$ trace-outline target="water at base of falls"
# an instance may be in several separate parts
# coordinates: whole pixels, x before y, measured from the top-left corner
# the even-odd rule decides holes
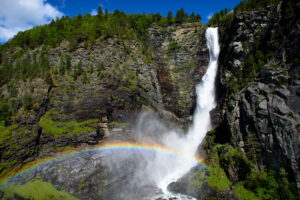
[[[190,196],[181,194],[172,194],[170,193],[169,195],[165,194],[153,197],[154,198],[150,200],[196,200],[196,199]]]
[[[196,86],[197,102],[197,106],[193,118],[193,123],[188,132],[186,137],[181,137],[175,134],[170,133],[161,139],[164,145],[170,148],[179,149],[180,153],[187,156],[191,156],[195,155],[198,147],[211,127],[210,115],[210,111],[216,106],[215,99],[215,79],[217,74],[217,70],[218,58],[220,50],[218,38],[218,28],[208,28],[206,32],[207,45],[209,52],[210,59],[208,68],[200,83]],[[164,193],[164,195],[156,197],[153,199],[164,200],[170,200],[174,199],[183,200],[190,200],[195,198],[186,195],[178,194],[173,194],[167,190],[168,185],[173,182],[177,180],[191,169],[195,164],[191,163],[184,163],[181,161],[171,160],[166,162],[170,163],[167,167],[168,169],[164,175],[158,179],[157,184]]]

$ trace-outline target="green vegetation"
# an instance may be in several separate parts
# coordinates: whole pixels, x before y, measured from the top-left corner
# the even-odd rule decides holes
[[[224,8],[226,9],[223,9],[219,12],[214,14],[209,20],[208,22],[209,26],[220,26],[220,24],[224,25],[229,27],[233,19],[234,15],[234,14],[230,9]]]
[[[100,6],[96,17],[89,14],[75,16],[72,18],[65,16],[59,19],[53,20],[50,24],[36,27],[30,30],[24,32],[20,32],[12,39],[6,43],[0,46],[0,86],[10,82],[12,80],[24,80],[38,78],[43,78],[49,85],[53,86],[54,77],[53,74],[62,76],[66,74],[72,75],[75,81],[79,76],[83,75],[83,82],[88,83],[88,78],[83,71],[81,62],[72,67],[71,64],[71,59],[69,55],[61,55],[58,68],[51,68],[48,58],[49,48],[56,47],[64,40],[69,42],[68,49],[71,52],[77,49],[79,43],[84,43],[85,48],[91,49],[97,40],[104,40],[113,37],[120,41],[125,40],[137,39],[140,43],[143,49],[142,53],[146,54],[146,59],[151,63],[151,55],[147,48],[148,26],[155,24],[161,26],[165,26],[172,23],[195,22],[201,22],[201,17],[193,12],[190,16],[181,8],[177,13],[175,18],[171,12],[167,18],[158,13],[146,15],[147,14],[126,14],[117,10],[112,13],[104,12]],[[131,49],[124,44],[124,49],[127,54],[131,54]],[[16,50],[12,56],[8,53],[10,49]],[[30,49],[35,49],[33,53],[29,54]],[[102,77],[102,73],[98,73],[99,77]]]
[[[208,24],[211,26],[218,26],[221,22],[224,26],[225,23],[225,25],[233,19],[234,13],[238,12],[249,11],[255,10],[255,11],[264,9],[269,5],[275,5],[279,3],[281,1],[279,0],[243,0],[237,5],[236,6],[232,12],[231,10],[226,8],[221,10],[221,11],[214,14],[209,20]]]
[[[222,191],[224,192],[230,188],[231,182],[227,177],[224,171],[221,167],[217,166],[219,167],[211,168],[209,170],[210,174],[208,178],[207,177],[207,182],[209,186],[213,188],[219,190],[217,191]]]
[[[96,130],[97,126],[98,119],[93,119],[82,122],[70,121],[66,122],[58,121],[54,121],[52,117],[55,116],[60,115],[60,120],[63,120],[64,116],[63,116],[54,110],[53,109],[49,111],[40,119],[39,124],[43,129],[43,133],[53,135],[55,138],[65,136],[71,136],[75,134],[80,134],[85,132],[87,133]]]
[[[268,65],[272,67],[280,68],[281,66],[272,61],[276,56],[281,44],[283,44],[287,34],[289,36],[290,30],[296,25],[296,19],[299,19],[300,15],[299,5],[298,7],[295,1],[287,1],[283,1],[282,6],[283,11],[282,15],[283,17],[280,23],[275,23],[274,27],[268,27],[268,29],[260,28],[254,36],[254,41],[252,42],[247,41],[242,43],[243,48],[248,50],[247,55],[245,55],[244,66],[236,71],[235,71],[231,80],[227,83],[230,89],[229,94],[237,91],[248,85],[249,82],[259,74],[264,65]],[[229,39],[231,34],[230,27],[236,13],[245,11],[265,9],[268,5],[275,5],[279,3],[279,0],[249,0],[247,1],[243,1],[235,7],[234,11],[230,11],[229,9],[224,9],[214,15],[208,22],[209,26],[223,26],[223,37]],[[285,79],[281,79],[277,81],[279,86],[286,84],[287,80]],[[271,30],[275,30],[277,31],[268,32]],[[292,60],[296,58],[288,58]]]
[[[246,147],[246,153],[228,144],[220,144],[215,142],[216,137],[221,129],[217,128],[207,133],[207,152],[209,160],[206,162],[209,166],[209,175],[206,180],[209,186],[223,192],[231,189],[241,200],[254,200],[258,199],[271,200],[282,200],[289,199],[293,200],[299,198],[295,184],[288,181],[288,175],[283,168],[279,171],[267,170],[259,170],[256,164],[256,156],[260,156],[260,152],[255,150],[257,148],[255,134],[248,131],[248,137]]]
[[[111,122],[109,122],[109,126],[113,127],[122,128],[126,128],[130,126],[130,123],[124,123],[113,121]]]
[[[245,200],[259,200],[261,199],[257,197],[253,192],[248,190],[244,187],[242,183],[238,183],[234,186],[233,191],[240,199]]]
[[[256,195],[259,199],[287,199],[292,200],[297,199],[297,196],[295,195],[297,192],[296,186],[288,181],[286,172],[282,169],[278,172],[272,171],[273,170],[265,171],[261,171],[254,173],[250,174],[245,180],[240,183],[244,185],[245,189],[246,188],[249,190],[254,191]]]
[[[4,141],[10,139],[12,130],[16,129],[19,126],[15,125],[12,125],[8,127],[6,127],[4,121],[3,121],[1,122],[0,123],[0,146],[3,142],[4,144]]]
[[[181,47],[176,41],[172,41],[169,45],[168,49],[168,53],[175,52],[177,52]]]
[[[11,110],[8,104],[6,103],[0,103],[0,124],[3,120],[4,124],[5,124],[9,121],[12,114]]]
[[[40,56],[39,60],[33,59],[29,57],[19,60],[17,60],[14,66],[13,61],[9,62],[5,61],[0,69],[0,86],[12,80],[16,80],[14,81],[20,80],[33,79],[37,77],[46,79],[46,82],[51,83],[51,80],[49,80],[49,76],[51,79],[50,72],[50,63],[48,59],[45,54],[47,54],[47,49],[46,51],[45,49],[40,52]]]
[[[169,13],[168,18],[163,17],[160,13],[155,14],[151,13],[149,15],[143,14],[126,14],[116,9],[113,13],[104,12],[100,6],[99,8],[97,16],[92,16],[88,13],[84,15],[80,15],[72,17],[64,16],[60,19],[53,20],[49,25],[38,26],[28,31],[18,33],[15,37],[4,45],[4,47],[13,47],[18,46],[24,48],[34,48],[41,45],[49,45],[55,47],[63,40],[69,40],[70,44],[69,48],[71,51],[75,49],[80,42],[87,41],[91,42],[100,37],[106,38],[114,36],[131,39],[133,37],[144,37],[147,32],[146,30],[151,24],[166,25],[167,23],[200,22],[201,18],[199,14],[192,13],[190,16],[181,8],[177,13],[175,18]],[[3,60],[2,56],[0,60]]]
[[[14,124],[9,126],[5,126],[4,122],[0,122],[0,148],[4,149],[6,150],[2,151],[1,157],[4,158],[10,157],[22,151],[26,154],[30,156],[30,150],[26,151],[22,145],[27,144],[31,141],[32,141],[33,136],[34,137],[37,130],[33,128],[31,130],[27,127],[18,125],[19,124]],[[14,168],[16,167],[16,164],[21,164],[16,160],[10,159],[0,163],[0,177],[2,177]]]
[[[70,194],[65,191],[60,191],[54,188],[52,184],[50,183],[42,181],[38,179],[34,179],[23,185],[18,185],[12,184],[5,187],[1,190],[4,192],[4,196],[1,198],[4,200],[17,198],[13,195],[16,194],[24,198],[34,200],[50,200],[48,199],[54,200],[58,200],[62,199],[69,200],[74,200],[78,199],[76,198]]]
[[[27,94],[26,94],[23,99],[23,105],[26,110],[29,110],[31,108],[33,100],[31,96]]]
[[[280,0],[243,0],[234,8],[234,12],[247,11],[256,10],[260,10],[264,9],[269,5],[275,4],[274,5],[278,4]]]
[[[189,14],[185,12],[183,8],[181,8],[178,12],[177,10],[175,21],[179,23],[186,22],[186,21],[193,22],[198,22],[196,21],[200,22],[201,20],[201,18],[199,14],[195,15],[194,11],[190,16],[187,15]],[[169,19],[168,17],[169,20],[167,21],[170,21],[171,15],[170,11],[168,15]]]

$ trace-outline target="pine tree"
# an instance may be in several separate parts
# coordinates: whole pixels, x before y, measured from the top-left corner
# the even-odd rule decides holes
[[[169,24],[171,24],[173,20],[173,15],[172,11],[169,11],[168,13],[167,20]]]
[[[186,14],[183,8],[181,8],[178,12],[177,10],[176,17],[176,22],[182,23],[183,22],[186,20]]]
[[[202,19],[200,15],[198,14],[197,14],[195,19],[197,23],[198,22],[201,22]]]
[[[196,17],[194,12],[192,12],[189,18],[191,22],[195,22],[196,21]]]
[[[105,12],[105,19],[109,18],[108,17],[108,9],[106,7]]]
[[[100,18],[104,17],[103,16],[103,11],[101,5],[100,7],[99,5],[98,10],[97,16]]]

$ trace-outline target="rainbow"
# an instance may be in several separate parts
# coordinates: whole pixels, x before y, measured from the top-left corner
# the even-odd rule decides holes
[[[5,185],[9,183],[9,182],[13,182],[16,178],[21,176],[26,173],[36,168],[37,167],[45,165],[57,160],[62,159],[73,156],[77,156],[82,153],[96,151],[137,151],[155,153],[162,154],[168,156],[175,156],[192,163],[204,165],[203,161],[200,157],[194,156],[189,156],[182,153],[173,149],[157,144],[152,144],[132,142],[116,141],[110,142],[104,142],[97,145],[93,146],[93,148],[77,149],[71,150],[73,151],[68,151],[62,152],[52,157],[50,157],[36,161],[25,166],[13,174],[10,174],[2,184]]]

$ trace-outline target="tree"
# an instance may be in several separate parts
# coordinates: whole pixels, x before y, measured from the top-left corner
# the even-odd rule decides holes
[[[66,55],[66,69],[69,70],[70,70],[72,66],[71,65],[71,57],[68,55]]]
[[[10,119],[12,113],[11,112],[7,103],[0,103],[0,124],[2,120],[3,122],[4,120],[5,126],[7,123]]]
[[[195,18],[195,19],[197,22],[201,22],[202,19],[200,15],[198,13]]]
[[[178,12],[177,10],[176,17],[176,22],[177,22],[181,23],[185,21],[187,16],[183,8],[181,8]]]
[[[106,7],[105,12],[105,17],[107,20],[108,16],[108,9]]]
[[[154,16],[154,21],[158,22],[159,21],[161,20],[162,16],[160,13],[156,13]]]
[[[189,19],[191,22],[195,22],[196,21],[196,17],[194,12],[192,12],[189,18]]]
[[[169,11],[167,16],[167,20],[169,24],[171,24],[173,20],[173,15],[172,11]]]
[[[101,5],[100,7],[99,5],[98,10],[97,16],[100,18],[104,17],[103,16],[103,11]]]
[[[61,57],[60,62],[59,71],[60,75],[64,75],[65,73],[65,67],[66,69],[65,64],[65,63]]]
[[[117,9],[116,9],[113,14],[115,16],[119,16],[120,15],[120,11]]]

